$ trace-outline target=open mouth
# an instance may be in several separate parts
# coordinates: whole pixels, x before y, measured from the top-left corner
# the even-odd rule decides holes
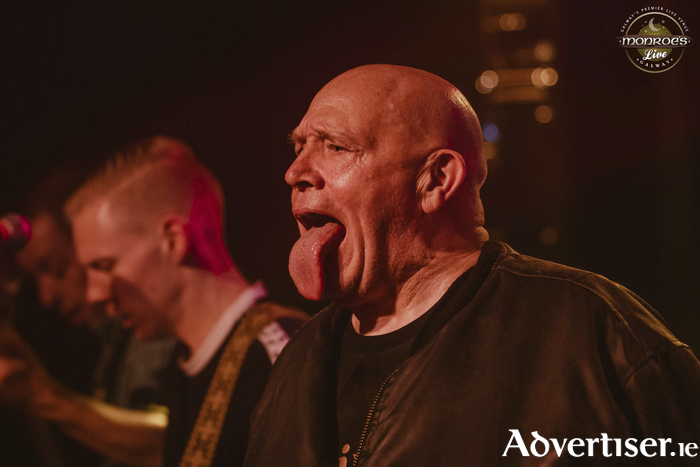
[[[295,217],[304,229],[306,233],[307,232],[315,228],[319,228],[331,223],[337,224],[344,227],[342,223],[338,220],[330,216],[323,214],[311,212],[306,212],[304,213],[296,214]]]
[[[300,293],[307,299],[316,300],[323,298],[327,280],[338,276],[338,250],[346,235],[345,226],[337,219],[324,214],[298,211],[294,214],[300,226],[301,235],[290,252],[289,271]]]

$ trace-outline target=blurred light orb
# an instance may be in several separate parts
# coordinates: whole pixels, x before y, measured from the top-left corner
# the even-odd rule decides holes
[[[531,74],[531,80],[534,86],[541,88],[543,87],[552,86],[557,83],[558,79],[558,74],[555,69],[551,68],[544,68],[538,67],[533,70]]]
[[[546,227],[541,231],[540,236],[540,240],[543,245],[547,246],[551,246],[558,242],[559,234],[558,230],[555,226],[551,225]]]
[[[534,115],[536,120],[540,123],[547,123],[551,122],[554,116],[553,110],[550,106],[546,105],[539,105],[535,110]]]
[[[518,31],[523,29],[526,25],[526,18],[522,14],[518,13],[513,13],[511,14],[504,14],[500,16],[499,20],[499,24],[500,28],[504,31]]]
[[[483,145],[483,151],[485,159],[488,161],[495,159],[496,159],[498,155],[498,150],[497,145],[498,144],[485,141]]]
[[[475,86],[478,92],[485,94],[490,92],[498,85],[499,79],[498,74],[491,70],[485,70],[477,80]]]
[[[483,136],[485,141],[492,143],[497,142],[500,138],[500,131],[497,126],[493,123],[486,123],[482,126],[482,130]]]
[[[536,59],[542,62],[548,62],[553,58],[555,51],[554,47],[552,43],[548,41],[540,41],[536,46],[534,50],[534,55]]]
[[[558,80],[558,73],[552,68],[546,68],[542,71],[541,78],[542,82],[547,86],[552,86],[556,84]]]

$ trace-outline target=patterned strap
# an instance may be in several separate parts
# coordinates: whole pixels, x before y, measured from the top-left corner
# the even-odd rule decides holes
[[[215,454],[224,421],[243,361],[249,348],[263,329],[277,319],[287,317],[299,318],[304,320],[308,319],[302,312],[266,302],[255,305],[245,313],[238,323],[234,332],[225,348],[207,392],[179,467],[209,467]]]

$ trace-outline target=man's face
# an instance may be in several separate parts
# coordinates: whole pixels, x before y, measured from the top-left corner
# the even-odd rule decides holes
[[[416,214],[416,164],[407,157],[410,143],[401,124],[389,124],[390,106],[380,99],[355,90],[348,93],[332,89],[324,89],[316,97],[293,135],[297,157],[288,170],[285,179],[292,188],[292,207],[301,235],[290,254],[290,272],[301,294],[310,299],[331,298],[350,304],[359,305],[386,291],[381,289],[402,273],[402,255],[409,254],[404,238],[413,227]]]
[[[72,243],[58,225],[53,215],[46,213],[36,215],[32,222],[32,237],[30,241],[17,255],[17,260],[21,268],[33,276],[36,281],[41,305],[47,308],[54,308],[71,326],[96,326],[102,314],[99,308],[88,304],[85,300],[85,271],[76,259]]]
[[[110,209],[109,202],[98,201],[87,207],[73,219],[73,237],[78,258],[87,270],[87,302],[105,304],[108,313],[120,317],[125,328],[133,328],[136,337],[150,339],[172,335],[172,322],[168,312],[172,301],[173,265],[164,257],[160,242],[155,234],[142,233],[130,228],[128,219]]]

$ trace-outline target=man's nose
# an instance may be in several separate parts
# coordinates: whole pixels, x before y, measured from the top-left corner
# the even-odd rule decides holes
[[[88,304],[104,303],[110,300],[112,296],[111,278],[109,274],[103,272],[91,271],[87,271],[86,300]]]
[[[314,162],[314,156],[311,150],[304,149],[297,157],[288,169],[285,175],[285,182],[296,190],[303,191],[308,188],[314,188],[319,189],[323,188],[324,182]]]

